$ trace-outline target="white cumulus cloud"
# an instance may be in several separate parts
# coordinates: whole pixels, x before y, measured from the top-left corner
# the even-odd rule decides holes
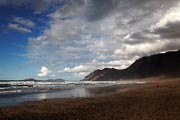
[[[42,66],[40,72],[36,75],[39,77],[43,77],[47,76],[52,72],[49,70],[47,69],[49,68]]]

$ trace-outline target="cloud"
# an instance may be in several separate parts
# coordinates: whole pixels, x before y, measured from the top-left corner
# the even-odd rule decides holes
[[[20,17],[14,17],[13,20],[15,22],[22,25],[23,26],[30,27],[34,27],[35,25],[35,23],[28,19],[27,19]]]
[[[65,3],[65,5],[59,8],[54,12],[47,15],[50,17],[54,20],[56,21],[61,20],[71,19],[73,17],[78,16],[83,14],[82,8],[83,10],[86,3],[87,4],[88,1],[84,0],[68,0],[64,1]]]
[[[101,19],[102,19],[112,12],[114,10],[115,10],[118,5],[119,5],[120,1],[119,2],[116,0],[107,0],[109,1],[105,0],[97,0],[99,1],[95,0],[91,0],[89,1],[88,2],[88,9],[86,11],[87,19],[91,21],[95,21]]]
[[[124,45],[124,49],[118,49],[114,51],[115,56],[116,55],[119,55],[140,56],[140,57],[148,55],[155,54],[160,52],[164,52],[170,50],[176,50],[180,48],[180,41],[178,38],[180,37],[179,33],[180,33],[179,29],[180,25],[180,17],[178,13],[180,13],[180,8],[179,10],[180,3],[177,4],[166,11],[165,15],[160,18],[157,22],[153,24],[148,28],[137,31],[131,33],[126,35],[123,39]]]
[[[42,66],[40,72],[36,75],[39,77],[44,77],[49,75],[49,73],[51,73],[50,69],[49,71],[47,67]]]
[[[151,26],[151,32],[155,34],[157,34],[161,36],[161,38],[175,39],[180,37],[179,32],[180,34],[179,26],[180,28],[180,3],[179,3],[173,7],[167,11],[167,12],[164,16],[164,17],[159,20],[160,21],[155,24]]]
[[[155,40],[160,38],[160,35],[156,34],[155,34],[151,32],[147,29],[139,31],[138,31],[127,34],[123,39],[123,42],[126,44],[132,45],[146,43],[151,43],[156,42]]]
[[[55,74],[53,74],[49,76],[53,77],[57,77],[56,76]]]
[[[64,1],[62,0],[37,0],[39,1],[35,0],[1,0],[0,3],[1,6],[5,6],[18,7],[22,7],[26,6],[30,7],[37,13],[38,13],[48,10],[48,8],[49,8],[54,5],[61,3],[61,1]]]
[[[78,65],[80,66],[74,66],[76,67],[72,68],[67,67],[63,69],[64,70],[59,72],[89,72],[91,68],[89,67],[91,66]]]
[[[25,33],[30,33],[33,32],[29,29],[25,28],[18,24],[10,23],[9,22],[8,27],[9,29],[20,32]]]
[[[160,35],[161,38],[165,38],[172,39],[180,38],[180,30],[179,29],[180,25],[180,21],[175,21],[173,22],[169,22],[165,25],[162,27],[157,28],[153,30],[153,33],[156,34]]]
[[[82,21],[78,20],[63,20],[65,21],[61,20],[63,21],[57,21],[59,22],[52,23],[50,29],[45,30],[45,33],[48,38],[49,39],[55,41],[62,41],[67,40],[68,37],[68,40],[73,40],[78,39],[80,34],[83,34],[83,31],[84,27]]]
[[[155,24],[150,27],[153,29],[160,28],[165,26],[169,23],[180,21],[180,10],[179,6],[180,8],[180,3],[178,3],[172,7],[167,11],[166,12],[162,18]]]
[[[140,58],[140,57],[170,50],[176,50],[180,48],[180,40],[178,40],[179,36],[179,12],[178,0],[137,0],[87,0],[69,0],[52,12],[47,15],[50,19],[49,25],[44,29],[42,34],[34,38],[29,38],[27,57],[34,63],[41,65],[45,64],[50,68],[56,68],[56,71],[67,73],[78,76],[82,76],[96,69],[102,69],[106,67],[111,67],[120,69],[125,68],[136,59]],[[91,62],[95,60],[97,62]]]

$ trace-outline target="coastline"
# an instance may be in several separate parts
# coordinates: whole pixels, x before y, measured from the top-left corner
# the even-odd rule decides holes
[[[173,120],[180,119],[180,114],[179,116],[180,110],[180,78],[174,79],[170,79],[162,80],[151,78],[155,80],[140,86],[136,86],[125,89],[121,92],[110,95],[104,96],[85,98],[68,98],[47,100],[32,102],[28,102],[18,105],[10,107],[0,108],[0,120],[22,120],[24,119],[29,120],[33,119],[34,120],[45,120],[43,119],[51,120],[56,119],[60,120],[62,119],[69,120],[80,119],[87,120],[85,119],[98,120],[102,119],[105,120],[114,119],[137,120],[144,119],[148,120],[157,119],[162,119]],[[156,87],[155,84],[157,81],[160,82],[160,87]],[[142,80],[143,81],[149,81],[152,79]]]
[[[49,100],[50,99],[70,98],[83,97],[88,97],[103,96],[112,94],[117,93],[122,91],[126,88],[128,88],[131,86],[146,84],[147,83],[142,82],[132,81],[95,81],[97,82],[85,81],[87,82],[77,83],[79,82],[63,85],[64,86],[56,85],[56,83],[52,83],[57,86],[55,86],[51,85],[46,87],[41,86],[37,87],[31,87],[25,88],[27,89],[21,88],[9,89],[9,91],[13,91],[15,93],[10,92],[9,94],[4,94],[3,91],[6,92],[8,92],[8,90],[6,89],[0,91],[0,108],[2,107],[6,107],[21,104],[25,102],[34,101],[41,101],[45,99]],[[11,80],[10,82],[7,84],[11,84]],[[35,86],[36,84],[32,85]],[[42,83],[45,84],[47,83]]]

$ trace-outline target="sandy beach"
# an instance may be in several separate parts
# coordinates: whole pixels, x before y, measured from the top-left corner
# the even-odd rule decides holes
[[[148,84],[141,86],[137,86],[126,89],[122,92],[106,96],[87,98],[70,98],[66,99],[46,100],[35,102],[29,102],[21,104],[16,106],[10,107],[0,108],[0,120],[179,120],[180,118],[180,79],[173,79],[159,80],[157,79],[152,82]],[[159,86],[157,88],[156,83],[159,82]]]

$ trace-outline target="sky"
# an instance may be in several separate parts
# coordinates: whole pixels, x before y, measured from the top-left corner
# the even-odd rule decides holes
[[[82,79],[91,72],[97,69],[110,68],[122,69],[126,68],[136,60],[141,57],[159,53],[163,53],[167,51],[172,51],[180,49],[180,0],[37,0],[0,0],[0,80],[14,80],[32,78],[44,80],[45,79],[55,79],[78,80]]]

